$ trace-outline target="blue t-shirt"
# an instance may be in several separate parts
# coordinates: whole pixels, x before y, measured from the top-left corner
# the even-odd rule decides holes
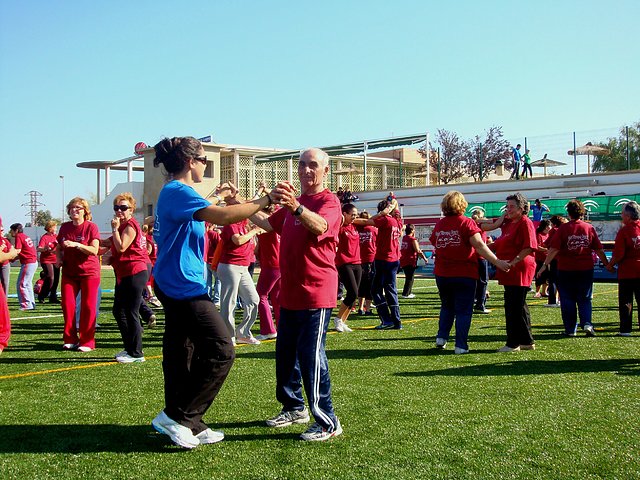
[[[516,148],[514,147],[512,151],[513,157],[514,162],[519,163],[521,160],[521,155],[520,151]]]
[[[533,220],[538,222],[542,220],[543,212],[546,211],[548,212],[550,210],[544,204],[539,207],[535,204],[531,206],[531,209]]]
[[[155,281],[164,294],[172,298],[180,300],[192,298],[207,294],[206,269],[204,259],[205,237],[205,227],[204,222],[193,219],[194,213],[209,206],[210,202],[204,199],[191,187],[174,180],[165,185],[159,194],[153,235],[158,247],[157,259],[153,271]]]

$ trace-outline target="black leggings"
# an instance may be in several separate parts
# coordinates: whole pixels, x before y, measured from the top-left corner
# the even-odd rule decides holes
[[[146,288],[146,284],[148,279],[148,272],[145,270],[136,274],[122,278],[115,286],[114,303],[112,312],[117,323],[123,340],[124,348],[131,357],[142,357],[142,330],[140,322],[139,311],[142,300],[142,291]]]
[[[360,264],[345,264],[338,267],[339,278],[345,287],[346,291],[346,295],[343,301],[345,305],[352,308],[358,296],[358,290],[362,275],[362,269]]]
[[[41,290],[38,296],[38,300],[42,302],[45,298],[49,297],[50,300],[55,301],[57,298],[57,289],[59,281],[60,272],[60,268],[48,263],[46,264],[41,264],[42,269],[45,273],[44,282]]]
[[[405,297],[411,295],[414,279],[414,274],[417,267],[416,265],[407,265],[401,268],[405,275],[405,281],[402,294]]]

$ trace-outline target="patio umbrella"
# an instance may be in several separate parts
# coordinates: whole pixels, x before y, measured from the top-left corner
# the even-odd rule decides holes
[[[560,166],[566,165],[566,163],[550,159],[547,158],[547,154],[544,154],[544,157],[531,163],[531,167],[544,167],[544,176],[547,177],[547,167],[551,167]]]
[[[574,155],[587,155],[588,159],[587,161],[588,173],[590,173],[590,156],[592,155],[596,156],[601,155],[606,155],[610,153],[610,150],[604,147],[593,145],[592,142],[589,142],[584,145],[573,150],[569,150],[567,153],[572,156]]]

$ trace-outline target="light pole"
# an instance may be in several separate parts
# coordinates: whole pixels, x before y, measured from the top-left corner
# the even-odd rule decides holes
[[[64,180],[64,176],[62,175],[61,174],[59,178],[60,178],[62,182],[62,211],[61,222],[64,222],[65,220],[65,214],[64,216],[65,208],[65,199]]]

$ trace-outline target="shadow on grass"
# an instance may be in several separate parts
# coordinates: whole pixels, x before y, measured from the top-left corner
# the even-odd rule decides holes
[[[474,365],[450,368],[415,372],[397,372],[396,376],[412,377],[455,376],[502,376],[583,373],[613,372],[622,375],[640,376],[640,359],[622,359],[596,360],[587,359],[583,360],[563,360],[559,361],[527,360],[481,365]]]
[[[133,426],[106,424],[94,425],[0,425],[0,453],[70,453],[74,454],[107,452],[122,453],[138,453],[151,452],[174,453],[184,452],[185,450],[172,444],[167,436],[156,433],[150,425],[137,425]],[[216,425],[215,428],[237,428],[259,426],[264,428],[264,433],[250,433],[236,434],[225,432],[225,442],[235,442],[262,440],[291,440],[299,438],[299,433],[274,431],[265,426],[263,422],[254,421]]]

